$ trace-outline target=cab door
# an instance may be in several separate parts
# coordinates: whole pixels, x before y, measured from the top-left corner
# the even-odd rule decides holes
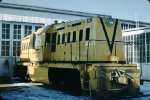
[[[56,52],[56,39],[57,33],[53,33],[52,36],[52,41],[51,52]]]
[[[54,61],[56,60],[56,55],[55,57],[56,53],[56,41],[57,33],[53,33],[52,35],[52,39],[51,50],[52,55],[51,56],[51,60]]]

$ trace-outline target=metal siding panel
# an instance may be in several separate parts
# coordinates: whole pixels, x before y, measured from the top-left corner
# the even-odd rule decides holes
[[[150,64],[141,64],[142,70],[142,74],[141,79],[144,80],[150,80]]]

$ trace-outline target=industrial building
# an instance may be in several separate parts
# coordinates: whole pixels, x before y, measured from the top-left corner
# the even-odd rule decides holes
[[[125,46],[125,53],[126,61],[130,63],[134,63],[138,64],[139,68],[140,66],[141,72],[141,79],[145,81],[149,81],[150,79],[150,73],[149,75],[150,67],[150,27],[145,27],[141,28],[137,28],[124,30],[122,31],[123,37],[124,42],[126,43]]]
[[[15,63],[18,59],[20,48],[20,43],[21,39],[29,34],[46,25],[54,23],[57,19],[58,22],[64,22],[81,19],[93,16],[106,16],[104,15],[89,13],[74,11],[64,10],[48,8],[35,6],[22,5],[18,4],[0,3],[0,65],[1,63],[0,70],[0,77],[9,77],[13,75],[13,68]],[[149,27],[150,25],[150,23],[147,23],[138,21],[122,20],[121,18],[121,22],[122,30],[133,29],[131,28],[142,27]]]

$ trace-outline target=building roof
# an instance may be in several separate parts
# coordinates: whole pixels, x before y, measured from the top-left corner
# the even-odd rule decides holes
[[[131,32],[143,30],[150,30],[150,27],[141,27],[137,28],[130,29],[124,30],[122,30],[122,33],[127,32]]]
[[[120,18],[121,22],[122,22],[126,23],[124,22],[129,23],[133,23],[134,24],[138,22],[140,24],[150,25],[150,23],[141,21],[133,20],[121,19]]]
[[[65,10],[59,9],[49,8],[36,6],[24,5],[17,4],[5,3],[0,3],[0,7],[3,8],[10,8],[14,9],[29,10],[43,12],[51,13],[64,14],[68,15],[81,16],[85,17],[100,16],[109,16],[107,15],[103,15],[91,13],[81,12],[77,11]]]

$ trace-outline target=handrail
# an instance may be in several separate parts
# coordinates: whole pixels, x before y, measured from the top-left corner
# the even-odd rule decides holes
[[[87,54],[87,60],[88,62],[89,50],[89,41],[88,39],[88,43]]]
[[[72,60],[72,42],[70,42],[70,50],[71,56],[70,54],[71,58],[71,62]]]

